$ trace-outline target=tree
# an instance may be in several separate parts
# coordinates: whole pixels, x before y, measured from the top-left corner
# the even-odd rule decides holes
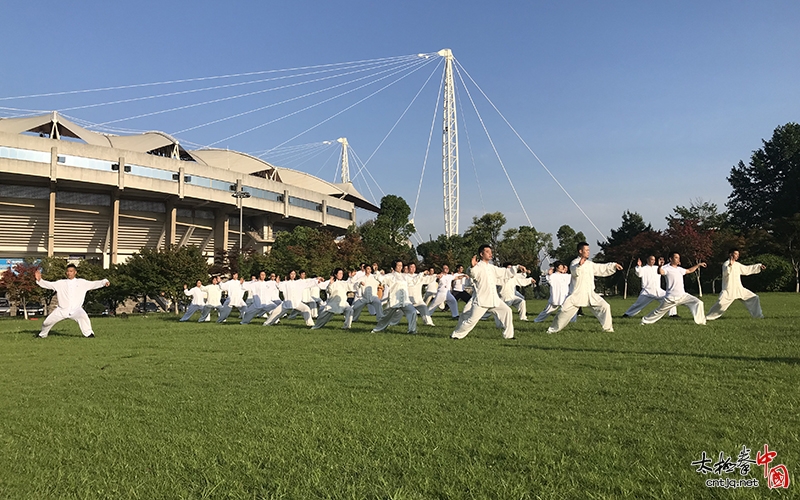
[[[297,226],[290,232],[282,232],[278,234],[269,256],[274,264],[274,269],[277,274],[286,275],[292,270],[298,271],[303,270],[307,271],[310,275],[329,276],[333,269],[342,265],[337,258],[337,246],[331,233],[323,230],[302,226]]]
[[[199,280],[204,281],[208,279],[208,267],[207,260],[196,246],[179,247],[174,246],[166,249],[150,249],[144,248],[139,252],[134,254],[127,262],[127,273],[130,278],[130,290],[132,298],[163,297],[171,301],[176,313],[178,300],[183,298],[183,285],[194,283]]]
[[[499,255],[498,246],[502,228],[506,223],[506,217],[500,212],[494,212],[485,214],[479,217],[473,217],[472,224],[464,233],[464,237],[470,245],[476,249],[474,253],[480,245],[487,244],[491,245],[497,254],[495,258],[499,260],[504,259]]]
[[[776,128],[771,139],[763,142],[763,147],[753,153],[747,166],[741,161],[732,169],[728,180],[733,190],[727,203],[733,223],[739,228],[767,227],[772,221],[800,213],[800,126],[796,123],[788,123]]]
[[[517,229],[512,228],[507,230],[503,233],[503,238],[497,245],[498,254],[502,256],[504,262],[509,262],[513,264],[520,264],[532,271],[538,269],[540,264],[539,256],[542,251],[548,248],[552,247],[552,234],[539,232],[534,227],[526,226],[522,226]]]
[[[422,243],[417,247],[417,251],[422,258],[424,267],[434,267],[441,270],[442,265],[446,264],[453,269],[459,264],[469,267],[472,255],[476,253],[478,247],[473,247],[462,235],[455,235],[448,237],[442,234],[435,240]]]
[[[790,217],[786,217],[776,221],[774,228],[774,232],[776,240],[783,244],[786,257],[788,258],[794,272],[795,284],[795,292],[800,294],[800,213],[796,213]]]
[[[626,211],[622,215],[622,222],[620,228],[611,230],[611,234],[606,242],[597,242],[603,254],[597,256],[597,260],[606,260],[620,263],[624,269],[625,273],[617,273],[605,279],[607,287],[616,289],[619,285],[623,285],[623,297],[627,298],[628,287],[631,276],[630,276],[633,265],[640,256],[642,251],[641,246],[649,243],[649,237],[639,238],[635,244],[631,244],[638,236],[644,233],[653,233],[652,225],[645,223],[641,215],[635,212]]]
[[[563,262],[567,265],[576,257],[577,253],[576,247],[579,242],[586,241],[585,235],[580,231],[576,233],[569,225],[562,225],[557,231],[556,236],[559,242],[558,247],[549,249],[548,253],[550,258],[554,260],[559,260]]]
[[[617,262],[625,268],[623,288],[623,298],[627,298],[629,286],[632,279],[631,273],[634,263],[641,259],[645,263],[650,255],[657,256],[661,256],[664,245],[664,238],[661,232],[653,230],[648,223],[646,230],[639,233],[629,240],[607,248],[604,253],[604,258],[610,262]],[[614,276],[605,279],[613,280]]]
[[[409,238],[415,231],[414,225],[408,220],[412,210],[401,196],[388,195],[381,198],[380,211],[375,220],[368,221],[358,227],[358,232],[362,236],[365,249],[366,257],[373,262],[378,262],[383,268],[388,268],[392,260],[401,259],[405,262],[416,261],[416,253],[409,242]]]
[[[35,272],[39,269],[39,265],[31,262],[20,262],[4,273],[0,279],[0,289],[5,290],[9,298],[19,303],[23,309],[24,319],[28,319],[27,309],[26,306],[28,302],[40,300],[42,296],[42,289],[36,283]]]

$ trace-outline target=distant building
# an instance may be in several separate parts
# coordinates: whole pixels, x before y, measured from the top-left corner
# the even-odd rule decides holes
[[[72,260],[98,258],[106,265],[122,262],[143,247],[156,248],[171,245],[197,245],[210,259],[216,250],[239,248],[239,200],[231,195],[240,190],[251,195],[243,200],[243,246],[263,253],[270,249],[277,232],[299,226],[323,227],[340,235],[355,221],[356,206],[377,213],[378,208],[364,199],[351,184],[333,184],[305,173],[273,165],[244,153],[219,149],[185,150],[175,139],[161,132],[122,136],[101,134],[85,129],[53,112],[47,115],[20,118],[0,119],[0,260],[42,256],[62,256]]]

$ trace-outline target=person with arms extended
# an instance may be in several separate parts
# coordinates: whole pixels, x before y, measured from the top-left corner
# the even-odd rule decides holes
[[[642,325],[653,324],[664,316],[670,309],[679,305],[686,305],[690,310],[696,324],[705,325],[706,321],[703,301],[685,292],[684,285],[684,275],[693,273],[700,267],[706,267],[705,263],[701,262],[688,269],[681,267],[680,256],[678,252],[671,252],[669,264],[665,266],[659,265],[658,270],[660,275],[665,276],[666,286],[666,295],[662,300],[661,305],[640,320]]]
[[[565,327],[577,313],[579,307],[590,307],[600,323],[604,331],[613,333],[613,326],[610,306],[600,295],[595,292],[595,277],[611,276],[617,271],[622,269],[621,265],[613,262],[602,264],[595,263],[589,259],[591,254],[589,244],[581,241],[577,246],[578,257],[573,260],[570,265],[571,283],[571,291],[547,332],[556,333]]]
[[[89,338],[95,337],[89,318],[83,307],[85,296],[88,291],[98,289],[109,285],[109,281],[105,279],[96,281],[88,281],[77,277],[77,267],[73,264],[68,264],[66,270],[66,278],[52,282],[42,279],[41,270],[36,270],[35,275],[37,285],[43,288],[55,291],[57,296],[58,306],[53,312],[49,314],[43,322],[41,331],[35,338],[46,338],[54,325],[60,321],[68,318],[77,322],[84,337]]]
[[[729,252],[729,260],[722,265],[722,291],[717,301],[711,308],[706,316],[706,320],[714,320],[719,318],[735,300],[739,299],[743,301],[747,309],[753,318],[763,318],[759,296],[742,286],[741,276],[759,273],[767,267],[760,263],[746,266],[738,262],[740,254],[738,248],[732,248]]]
[[[641,278],[641,291],[637,299],[623,315],[623,318],[635,316],[637,314],[649,304],[654,301],[660,302],[664,297],[666,293],[661,287],[661,276],[658,271],[658,266],[664,266],[664,257],[659,257],[657,267],[656,264],[656,257],[651,255],[648,259],[647,265],[642,266],[641,258],[637,260],[637,266],[635,270],[636,275]],[[672,308],[669,312],[670,317],[677,316],[676,308]]]

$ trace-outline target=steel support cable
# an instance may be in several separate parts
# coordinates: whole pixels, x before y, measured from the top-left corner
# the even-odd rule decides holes
[[[478,178],[477,169],[474,158],[473,151],[471,147],[471,143],[467,127],[467,122],[463,112],[461,115],[461,122],[465,132],[467,140],[468,147],[470,154],[472,165],[476,180],[476,184],[478,188],[480,201],[481,201],[482,209],[484,215],[487,213],[483,197],[482,196],[482,191],[479,179]],[[459,104],[459,108],[464,110],[457,88],[455,88],[456,94]]]
[[[417,211],[420,194],[428,157],[429,157],[430,146],[432,141],[432,136],[438,114],[439,106],[442,94],[444,83],[444,72],[443,72],[437,97],[433,116],[430,129],[425,153],[422,168],[414,205],[412,213],[412,219],[415,219],[416,211]]]
[[[470,100],[488,139],[504,173],[527,220],[529,225],[533,227],[533,225],[521,200],[509,175],[484,122],[466,85],[457,67],[456,72]]]
[[[399,69],[395,68],[385,70],[374,75],[369,75],[347,82],[291,98],[275,103],[217,120],[183,130],[176,133],[181,133],[248,114],[258,111],[290,102],[346,85],[365,79],[374,77],[383,73],[389,72],[389,74],[376,79],[354,88],[282,116],[215,142],[210,144],[209,146],[228,140],[253,131],[320,105],[338,98],[373,84],[397,74],[421,63],[416,62],[409,63]],[[290,139],[275,147],[279,147],[284,145],[293,139]]]
[[[319,149],[315,151],[308,151],[294,159],[295,162],[299,161],[299,163],[295,163],[292,168],[298,169],[298,168],[326,151],[326,149]]]
[[[308,148],[313,148],[325,146],[329,146],[333,141],[318,141],[318,142],[303,144],[298,145],[288,146],[274,150],[275,155],[279,155],[293,152],[302,150]],[[251,151],[247,153],[254,156],[269,150],[261,150]]]
[[[366,178],[362,174],[362,178],[366,187],[369,192],[374,204],[379,207],[379,203],[376,198]],[[361,161],[357,154],[352,148],[348,149],[353,153],[353,157],[355,158],[357,163]],[[375,179],[373,177],[373,181],[385,196],[382,189]],[[356,180],[358,177],[358,173],[353,179]],[[368,174],[370,172],[364,168],[361,170],[366,170]],[[371,173],[369,177],[372,177]],[[361,171],[359,169],[359,174]]]
[[[271,78],[254,80],[200,88],[177,91],[153,95],[134,97],[99,103],[89,104],[63,108],[62,111],[71,111],[140,101],[157,99],[162,98],[236,87],[241,86],[287,79],[332,72],[335,71],[341,71],[342,68],[327,69],[304,73],[280,76]],[[226,99],[232,99],[250,96],[266,92],[327,79],[335,78],[346,75],[362,71],[369,71],[377,66],[368,66],[370,67],[349,72],[341,73],[322,78],[310,80],[306,82],[301,82],[284,86],[241,94],[229,97]],[[141,117],[141,116],[136,116],[132,117],[126,118],[100,123],[99,125],[104,125],[133,119]],[[202,105],[217,102],[217,100],[210,100],[196,105]],[[149,116],[156,113],[151,113],[142,116]],[[173,110],[166,110],[160,112],[168,112]],[[390,64],[380,66],[376,67],[382,67]],[[357,68],[361,66],[352,66]]]
[[[312,130],[361,103],[419,70],[431,61],[426,61],[400,77],[347,107],[324,120],[283,142],[275,147],[277,148],[284,145]],[[276,121],[291,116],[339,97],[387,78],[401,72],[400,71],[385,76],[373,82],[368,83],[346,92],[337,96],[332,97],[314,105],[307,107],[275,120],[273,120],[234,135],[234,137],[244,134],[275,122]],[[231,139],[229,138],[223,140]]]
[[[87,89],[15,96],[0,97],[0,101],[7,100],[46,97],[107,91],[135,88],[201,81],[248,76],[252,76],[264,74],[319,68],[348,65],[376,61],[382,61],[396,59],[413,59],[426,56],[431,56],[435,54],[419,54],[362,60],[347,62],[305,66],[284,69],[268,70],[213,76],[171,80],[167,81],[145,83]]]
[[[281,158],[280,161],[282,164],[287,165],[290,163],[295,163],[299,162],[304,163],[310,159],[322,153],[328,149],[327,145],[326,147],[320,147],[312,149],[307,149],[302,151],[298,151],[291,155]],[[271,158],[270,162],[273,163],[277,162],[278,160],[274,158]]]
[[[397,64],[389,64],[362,69],[352,71],[279,86],[235,95],[212,99],[206,101],[179,106],[162,110],[155,111],[109,121],[98,124],[100,126],[151,116],[223,102],[285,89],[341,77],[361,72],[369,71],[382,68],[388,66],[398,66],[411,64],[408,62]],[[202,124],[175,132],[174,134],[178,134],[217,123],[265,109],[263,107],[252,110]],[[350,80],[341,84],[330,87],[305,95],[311,95],[352,83],[358,80]],[[112,104],[140,99],[136,98],[127,100],[117,101],[110,104]],[[185,92],[178,92],[171,94],[163,94],[166,95],[176,95]],[[368,78],[375,75],[367,75],[361,79]],[[76,108],[67,108],[68,111]],[[385,71],[391,71],[391,68]]]
[[[309,153],[309,151],[314,152],[322,149],[326,149],[331,146],[321,143],[318,143],[310,145],[305,145],[302,147],[296,147],[289,149],[283,149],[279,151],[272,152],[270,156],[270,160],[278,160],[283,161],[305,155]],[[256,153],[249,153],[255,157]]]
[[[332,152],[321,166],[319,170],[318,170],[314,176],[319,177],[320,172],[324,169],[327,164],[336,152],[337,152],[338,148],[334,148]]]
[[[595,224],[554,175],[530,147],[527,143],[494,104],[466,70],[457,60],[457,64],[468,76],[468,77],[499,115],[538,162],[564,193],[568,197],[606,242],[608,241],[605,235]]]
[[[420,88],[416,94],[397,120],[372,153],[367,159],[364,164],[366,166],[374,156],[383,144],[388,138],[403,118],[419,96],[430,80],[438,68],[442,63],[443,59],[440,59],[436,66]]]

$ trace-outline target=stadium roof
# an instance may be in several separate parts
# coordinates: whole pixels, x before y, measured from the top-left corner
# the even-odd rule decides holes
[[[91,145],[144,153],[172,156],[179,156],[181,160],[191,161],[248,175],[256,175],[320,193],[344,199],[351,202],[358,207],[377,213],[379,208],[365,199],[351,183],[339,184],[330,183],[307,173],[283,167],[277,167],[259,158],[237,151],[218,149],[184,150],[176,139],[164,132],[154,131],[130,135],[113,135],[97,133],[80,126],[54,112],[48,114],[29,117],[0,119],[0,132],[15,133],[39,133],[55,139],[66,137],[80,140]]]

